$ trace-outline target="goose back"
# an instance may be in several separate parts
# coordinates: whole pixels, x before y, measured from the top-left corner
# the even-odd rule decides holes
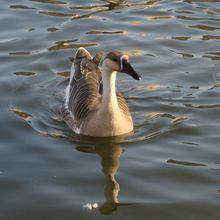
[[[68,100],[67,107],[71,114],[74,118],[75,120],[80,121],[84,120],[88,115],[89,112],[95,109],[99,105],[100,101],[99,92],[99,88],[101,76],[101,74],[100,70],[96,64],[89,58],[88,57],[76,56],[75,60],[74,58],[74,63],[75,71],[71,79],[70,78],[69,89]]]

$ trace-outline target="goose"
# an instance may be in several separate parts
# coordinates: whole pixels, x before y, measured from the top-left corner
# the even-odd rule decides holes
[[[140,80],[141,76],[135,71],[129,62],[129,57],[118,51],[112,51],[106,54],[102,51],[99,52],[92,58],[91,54],[84,48],[79,48],[75,54],[75,56],[70,59],[72,63],[69,82],[65,92],[65,101],[62,113],[62,118],[70,128],[76,133],[82,135],[100,137],[107,137],[125,135],[131,133],[133,130],[133,124],[132,117],[125,99],[117,89],[115,85],[117,72],[122,72],[131,76],[136,80]]]

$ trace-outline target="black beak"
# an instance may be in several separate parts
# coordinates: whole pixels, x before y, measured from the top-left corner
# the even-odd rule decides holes
[[[122,68],[121,72],[125,73],[131,76],[136,80],[140,80],[141,78],[141,76],[136,72],[128,61],[124,59],[122,59]]]

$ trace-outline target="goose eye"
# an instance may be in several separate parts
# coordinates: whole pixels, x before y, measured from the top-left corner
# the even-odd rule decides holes
[[[117,58],[112,58],[113,61],[116,62],[118,61]]]

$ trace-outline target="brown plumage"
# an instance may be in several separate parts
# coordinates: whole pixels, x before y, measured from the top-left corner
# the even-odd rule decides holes
[[[106,85],[110,83],[105,78],[111,76],[111,71],[108,73],[103,69],[110,64],[110,69],[113,68],[112,72],[123,70],[121,70],[123,54],[117,51],[111,52],[106,55],[102,51],[98,53],[92,58],[88,51],[83,48],[80,48],[73,59],[74,71],[72,67],[70,81],[66,91],[65,107],[63,113],[63,118],[71,129],[77,133],[93,136],[112,136],[119,135],[130,132],[134,128],[128,106],[123,96],[114,88],[108,91],[113,95],[108,104],[108,94],[105,89],[109,89]],[[124,125],[128,127],[123,129]],[[122,124],[124,120],[126,123]]]

